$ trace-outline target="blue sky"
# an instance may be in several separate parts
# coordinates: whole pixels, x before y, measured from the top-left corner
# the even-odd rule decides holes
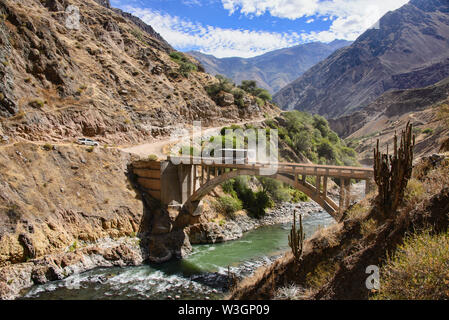
[[[408,0],[248,0],[110,0],[113,6],[132,13],[150,25],[158,32],[176,49],[182,51],[196,50],[219,57],[252,57],[274,50],[314,41],[328,42],[338,39],[355,40],[359,35],[372,26],[387,12],[398,8],[408,2]]]

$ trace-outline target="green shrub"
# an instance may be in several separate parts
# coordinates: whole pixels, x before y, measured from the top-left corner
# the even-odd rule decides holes
[[[417,127],[414,127],[413,129],[413,133],[414,135],[418,135],[422,133],[422,129]]]
[[[285,120],[285,128],[279,128],[279,137],[291,146],[297,155],[301,154],[306,157],[314,163],[340,165],[357,165],[356,154],[355,150],[347,145],[340,139],[336,133],[331,130],[326,119],[318,115],[313,116],[304,112],[292,111],[283,113],[282,116]],[[276,127],[275,121],[266,121],[265,124],[272,128]]]
[[[44,101],[37,99],[38,100],[34,100],[29,103],[30,106],[34,108],[40,109],[44,107]]]
[[[262,191],[266,192],[274,202],[279,203],[286,202],[291,200],[291,195],[289,191],[289,188],[284,186],[284,184],[278,180],[276,180],[271,178],[263,177],[258,177],[258,179],[262,186]]]
[[[152,154],[148,156],[148,160],[151,161],[156,161],[158,160],[158,156],[154,154]]]
[[[266,213],[266,209],[272,207],[273,207],[273,205],[272,201],[267,193],[263,191],[260,191],[255,194],[255,200],[252,205],[252,206],[248,208],[249,213],[255,217],[256,218],[262,218]]]
[[[307,195],[300,191],[294,188],[290,188],[290,193],[291,201],[294,203],[305,202],[309,201],[309,199]]]
[[[78,249],[78,245],[77,241],[74,241],[70,247],[69,248],[69,252],[73,252],[76,251],[77,247]]]
[[[182,63],[179,68],[179,73],[182,75],[187,78],[189,73],[194,72],[192,71],[197,71],[197,66],[189,62],[185,63]]]
[[[264,89],[260,89],[257,95],[256,96],[264,101],[270,101],[272,100],[272,96],[271,95],[268,91]]]
[[[221,75],[216,75],[216,79],[218,80],[218,83],[215,83],[206,87],[205,86],[206,91],[211,98],[215,101],[217,97],[218,94],[222,91],[229,93],[232,93],[234,89],[234,83],[229,79]]]
[[[272,97],[270,93],[265,89],[264,89],[257,87],[257,82],[253,80],[243,80],[240,85],[239,88],[260,99],[260,100],[256,102],[261,106],[264,105],[265,101],[271,101]]]
[[[243,206],[241,201],[231,196],[224,196],[217,199],[216,204],[216,208],[219,212],[227,215],[231,215],[238,211],[242,210]]]
[[[413,178],[408,181],[404,196],[404,200],[409,203],[416,203],[421,201],[425,195],[425,192],[423,184],[418,180],[414,178]]]
[[[53,145],[52,145],[48,143],[47,143],[45,144],[44,144],[42,148],[47,151],[49,151],[53,149]]]
[[[398,247],[393,257],[388,257],[386,262],[380,271],[380,289],[373,299],[403,300],[445,300],[449,299],[449,233],[434,235],[427,231],[420,234],[415,234],[406,238],[403,244]]]
[[[314,115],[313,120],[313,127],[319,130],[322,137],[327,137],[329,133],[330,129],[327,121],[324,117],[318,115]]]
[[[265,101],[259,97],[256,97],[256,102],[259,107],[263,107],[265,105]]]
[[[231,179],[226,181],[221,185],[224,192],[230,194],[233,192],[235,192],[233,187],[235,180],[233,179]]]
[[[169,56],[174,62],[178,63],[179,67],[178,71],[182,76],[187,77],[188,77],[189,73],[199,70],[197,66],[191,62],[189,60],[183,53],[175,51],[172,51]]]
[[[422,132],[427,135],[432,135],[434,132],[434,130],[429,128],[426,129]]]
[[[245,91],[251,94],[254,94],[257,88],[257,82],[253,80],[244,80],[240,83],[242,84],[238,87]]]
[[[318,157],[323,157],[328,160],[333,161],[337,160],[336,151],[328,139],[322,141],[317,145],[317,149]]]

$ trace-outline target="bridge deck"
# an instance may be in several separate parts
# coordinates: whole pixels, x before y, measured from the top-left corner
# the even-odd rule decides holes
[[[213,158],[180,157],[173,158],[172,156],[171,160],[175,160],[179,163],[213,167],[220,168],[239,169],[258,170],[275,166],[278,173],[321,176],[325,176],[339,178],[370,179],[373,175],[373,169],[360,167],[327,165],[322,165],[299,163],[285,163],[281,162],[275,163],[217,163],[217,159]]]

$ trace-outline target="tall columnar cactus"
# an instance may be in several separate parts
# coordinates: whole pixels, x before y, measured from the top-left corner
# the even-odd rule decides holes
[[[397,209],[403,198],[408,181],[411,177],[412,172],[413,152],[413,148],[415,144],[415,138],[412,134],[412,125],[407,122],[406,130],[402,131],[400,145],[398,150],[398,138],[396,133],[394,139],[394,155],[388,155],[388,145],[386,154],[382,154],[379,149],[379,140],[377,140],[377,146],[374,152],[374,178],[377,185],[379,193],[377,199],[381,213],[384,219],[398,210]]]
[[[288,241],[296,262],[299,262],[302,256],[303,250],[303,246],[305,235],[303,230],[302,217],[300,213],[299,218],[299,230],[296,229],[296,210],[294,210],[293,216],[294,214],[293,224],[292,228],[288,237]]]

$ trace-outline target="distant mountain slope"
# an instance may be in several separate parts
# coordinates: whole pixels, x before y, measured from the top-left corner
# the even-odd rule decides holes
[[[351,44],[351,42],[343,40],[336,40],[328,44],[317,42],[300,45],[294,47],[276,50],[253,58],[217,58],[213,56],[194,51],[188,53],[202,63],[208,73],[214,74],[222,74],[232,79],[238,84],[243,80],[256,80],[260,86],[274,93],[301,75],[311,67],[320,61],[326,58],[336,50]]]
[[[435,84],[427,87],[403,90],[396,90],[385,93],[362,110],[356,112],[350,115],[344,116],[337,119],[330,119],[329,123],[332,129],[340,136],[344,138],[349,136],[358,137],[373,134],[375,130],[379,129],[376,124],[381,118],[387,122],[395,117],[409,113],[418,112],[428,108],[432,106],[440,104],[449,100],[449,77]]]
[[[423,87],[438,82],[449,75],[449,0],[412,0],[407,4],[393,12],[388,13],[380,19],[380,29],[371,29],[362,34],[351,46],[340,50],[312,68],[301,77],[284,88],[274,96],[274,101],[286,109],[298,109],[320,114],[330,118],[348,114],[367,105],[385,92],[391,89],[402,89]]]
[[[440,106],[449,104],[449,77],[433,85],[422,88],[390,91],[384,94],[365,108],[350,115],[335,119],[328,120],[330,127],[342,137],[347,138],[351,141],[363,163],[372,165],[372,148],[378,138],[381,144],[385,150],[387,145],[392,146],[395,132],[400,132],[409,120],[414,125],[416,138],[415,157],[428,156],[438,152],[443,142],[449,138],[449,131],[444,122],[439,120],[438,114]]]

